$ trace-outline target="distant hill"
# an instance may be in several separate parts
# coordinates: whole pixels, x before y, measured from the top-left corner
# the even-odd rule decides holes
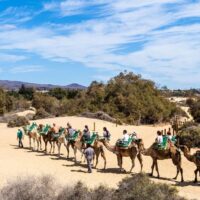
[[[68,89],[86,89],[86,87],[78,84],[77,83],[73,83],[69,85],[64,86],[48,84],[41,84],[31,83],[19,81],[0,80],[0,87],[1,87],[7,90],[18,90],[21,86],[22,84],[26,86],[24,87],[32,87],[38,90],[48,90],[59,87],[59,88]]]

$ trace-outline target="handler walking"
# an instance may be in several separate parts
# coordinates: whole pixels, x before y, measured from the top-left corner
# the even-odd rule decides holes
[[[88,173],[92,173],[92,162],[94,155],[94,150],[89,143],[88,145],[87,143],[87,147],[84,152],[87,162],[88,169]]]
[[[23,144],[22,141],[23,137],[23,133],[21,129],[18,129],[17,135],[17,139],[19,142],[19,148],[23,148]]]

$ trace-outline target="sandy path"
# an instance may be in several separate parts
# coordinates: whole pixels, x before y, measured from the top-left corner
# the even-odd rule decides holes
[[[42,153],[32,152],[27,149],[17,149],[15,145],[17,144],[16,137],[16,129],[8,129],[5,124],[0,124],[1,133],[0,134],[0,186],[4,185],[7,180],[20,176],[50,174],[60,181],[61,183],[72,184],[80,180],[84,182],[90,187],[94,187],[100,184],[105,184],[112,187],[116,187],[117,183],[123,178],[131,175],[125,174],[119,174],[117,166],[116,156],[106,150],[107,162],[107,169],[104,173],[100,170],[94,170],[94,174],[86,174],[87,170],[84,165],[75,166],[73,162],[65,159],[66,155],[66,151],[64,147],[62,147],[63,158],[58,160],[56,156],[50,155],[45,155]],[[68,121],[75,127],[82,130],[84,125],[88,124],[91,130],[93,127],[93,122],[96,122],[96,129],[100,134],[103,126],[107,126],[112,135],[111,143],[114,144],[117,139],[121,137],[123,128],[129,131],[135,130],[140,137],[144,139],[145,145],[147,148],[151,145],[155,138],[156,129],[163,129],[167,127],[137,126],[120,126],[116,127],[116,125],[103,121],[76,117],[62,117],[64,118],[59,118],[37,121],[37,123],[51,123],[55,122],[59,125],[65,126]],[[175,176],[176,169],[170,160],[159,161],[160,176],[164,178],[158,182],[173,184],[177,186],[182,196],[192,199],[193,198],[200,199],[200,184],[193,185],[192,181],[194,178],[193,172],[195,168],[194,164],[189,162],[183,157],[183,164],[185,183],[181,184],[170,179]],[[151,157],[144,157],[144,172],[150,172],[151,162]],[[124,169],[129,170],[131,165],[131,162],[129,158],[124,158]],[[134,169],[134,173],[138,173],[140,169],[139,163],[136,159],[136,165]],[[100,158],[100,162],[97,168],[101,169],[103,166],[102,158]],[[24,141],[25,147],[28,147],[28,139],[26,136]],[[73,156],[72,151],[69,156]],[[80,154],[78,154],[78,158],[80,159]],[[157,179],[153,179],[154,181],[158,181]],[[180,181],[180,176],[177,180]]]

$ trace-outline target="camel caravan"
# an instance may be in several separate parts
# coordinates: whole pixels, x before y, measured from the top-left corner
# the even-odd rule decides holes
[[[17,136],[19,140],[19,147],[23,147],[22,140],[23,134],[29,137],[29,141],[30,149],[40,151],[42,151],[42,139],[45,145],[44,153],[47,154],[47,146],[49,143],[50,147],[49,154],[55,153],[55,147],[57,144],[58,152],[58,156],[61,156],[60,152],[62,143],[66,147],[67,153],[67,160],[69,157],[70,146],[73,150],[74,156],[74,162],[77,163],[77,152],[78,150],[82,153],[81,160],[84,154],[87,161],[88,168],[88,172],[91,173],[92,171],[92,162],[95,163],[93,168],[97,168],[99,158],[100,154],[104,161],[104,171],[106,168],[107,161],[105,153],[105,148],[109,151],[115,154],[117,158],[119,168],[121,172],[126,172],[123,168],[123,157],[130,157],[132,165],[131,164],[130,174],[135,166],[135,159],[137,158],[140,164],[141,168],[141,173],[143,168],[143,156],[149,156],[152,158],[152,162],[151,171],[150,175],[153,176],[154,168],[155,168],[157,173],[157,177],[160,178],[159,170],[158,165],[158,160],[170,159],[175,166],[177,171],[176,175],[173,179],[177,179],[178,175],[181,174],[181,182],[185,181],[184,180],[183,175],[183,171],[181,159],[181,151],[188,161],[192,162],[196,165],[195,176],[194,182],[197,183],[197,179],[198,171],[200,175],[200,151],[195,151],[197,152],[191,155],[189,150],[186,146],[178,144],[175,134],[172,135],[170,128],[167,133],[167,131],[157,131],[157,137],[154,143],[147,149],[144,147],[144,143],[142,139],[138,138],[136,132],[128,133],[125,129],[123,132],[123,137],[116,142],[114,146],[110,144],[110,134],[106,127],[103,128],[103,134],[101,135],[94,131],[91,132],[86,124],[83,131],[78,130],[74,129],[68,122],[66,128],[60,127],[55,124],[53,126],[33,123],[27,126],[23,127],[23,133],[21,129],[18,130]],[[31,146],[33,141],[33,147]]]

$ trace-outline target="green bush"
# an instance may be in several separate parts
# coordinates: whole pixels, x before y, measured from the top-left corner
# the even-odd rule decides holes
[[[191,123],[186,124],[179,130],[178,135],[179,144],[181,145],[185,145],[189,147],[190,148],[195,147],[199,147],[200,149],[200,126],[198,124],[194,123],[191,122]]]
[[[44,108],[40,108],[38,109],[37,110],[35,116],[32,118],[35,120],[49,118],[54,117],[52,115],[47,112],[46,112]]]
[[[12,128],[15,127],[19,127],[29,125],[29,121],[26,117],[22,116],[15,116],[14,119],[9,120],[7,126]]]

